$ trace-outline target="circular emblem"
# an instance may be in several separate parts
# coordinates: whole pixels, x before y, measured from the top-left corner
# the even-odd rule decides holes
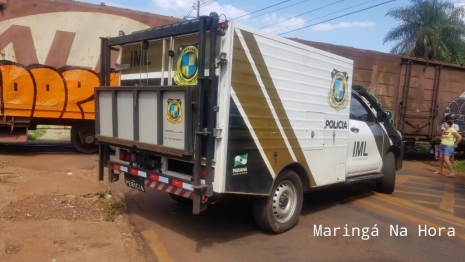
[[[332,75],[332,79],[330,89],[328,96],[328,101],[329,105],[337,111],[344,109],[347,105],[349,100],[348,97],[349,96],[348,91],[348,78],[347,73],[338,71],[333,69]]]
[[[168,102],[166,117],[168,121],[174,124],[177,124],[182,122],[183,118],[182,112],[181,101],[180,99],[168,99],[167,104]]]
[[[174,80],[177,85],[197,85],[197,81],[198,69],[197,65],[198,55],[198,50],[196,46],[192,46],[181,47],[179,50],[176,70],[174,74]]]

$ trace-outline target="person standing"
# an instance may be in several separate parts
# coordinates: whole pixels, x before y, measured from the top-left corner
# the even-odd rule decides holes
[[[445,121],[451,120],[452,122],[452,128],[458,132],[459,132],[459,126],[455,123],[456,119],[456,116],[453,114],[449,114],[445,117]],[[454,152],[451,156],[450,159],[450,161],[453,167],[454,164],[455,157],[455,149]],[[441,127],[442,132],[443,131],[445,130],[444,125],[441,126]]]
[[[444,119],[444,121],[452,120],[453,124],[452,123],[452,128],[453,128],[457,131],[459,131],[459,126],[455,123],[456,119],[456,116],[453,114],[447,114]],[[435,145],[432,141],[429,146],[426,150],[426,153],[429,153],[434,154],[434,151]],[[444,124],[441,124],[441,131],[444,131],[445,129]],[[451,161],[453,165],[454,158],[453,155]]]
[[[447,177],[455,177],[455,173],[453,167],[451,163],[450,158],[453,154],[456,148],[462,139],[462,136],[452,127],[453,123],[451,118],[443,123],[444,129],[442,133],[441,143],[439,149],[440,153],[439,166],[438,171],[434,172],[434,173],[442,175],[442,170],[445,163],[451,171]]]

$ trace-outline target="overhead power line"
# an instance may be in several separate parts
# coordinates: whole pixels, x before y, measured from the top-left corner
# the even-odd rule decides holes
[[[195,4],[193,4],[193,5],[186,15],[182,18],[187,19],[195,8]]]
[[[248,20],[252,18],[260,17],[261,16],[272,13],[278,11],[280,11],[293,6],[306,2],[311,1],[309,0],[306,0],[299,2],[288,6],[277,9],[274,10],[266,13],[262,14],[247,18],[237,21],[240,22]]]
[[[184,19],[187,19],[189,17],[193,10],[197,10],[197,16],[198,16],[200,11],[200,7],[208,6],[209,5],[217,1],[218,0],[212,0],[202,3],[199,2],[201,1],[197,1],[197,3],[194,3],[191,8],[188,12],[184,17]]]
[[[211,0],[206,2],[205,2],[201,4],[200,3],[200,7],[202,7],[207,6],[217,1],[218,0]]]
[[[346,0],[341,0],[334,2],[330,4],[317,8],[306,12],[292,17],[287,19],[276,22],[272,24],[270,24],[260,28],[261,29],[269,27],[273,25],[275,25],[292,19],[303,15],[306,14],[322,9],[332,5],[336,4],[340,2],[344,1]]]
[[[234,20],[240,18],[241,18],[248,15],[262,11],[267,9],[281,4],[287,2],[291,1],[289,0],[285,0],[287,1],[283,1],[279,3],[266,7],[259,10],[254,11],[250,13],[243,15],[232,19],[230,20]]]
[[[339,18],[347,16],[353,14],[357,13],[370,9],[392,2],[397,1],[395,0],[391,0],[379,4],[362,9],[349,13],[336,17],[320,22],[300,28],[289,31],[279,34],[280,35],[288,34],[289,33],[313,26],[331,21]]]
[[[308,20],[305,21],[300,23],[294,24],[290,26],[285,27],[277,29],[273,31],[268,31],[273,33],[274,32],[281,31],[284,29],[294,27],[298,25],[304,24],[308,22],[312,21],[325,17],[351,9],[352,9],[359,6],[366,4],[370,2],[376,1],[378,0],[371,0],[360,4],[347,8],[342,9],[338,11],[318,17]]]

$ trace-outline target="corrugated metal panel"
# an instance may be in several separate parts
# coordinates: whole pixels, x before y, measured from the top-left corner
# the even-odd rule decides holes
[[[394,123],[397,116],[397,110],[398,98],[401,61],[401,56],[393,54],[388,54],[380,52],[353,48],[352,47],[340,46],[325,43],[321,43],[297,39],[291,39],[299,42],[354,60],[354,69],[352,82],[353,85],[362,85],[372,94],[376,97],[381,106],[391,115],[392,122]]]

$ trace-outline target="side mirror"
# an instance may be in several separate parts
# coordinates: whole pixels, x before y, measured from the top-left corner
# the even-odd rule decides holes
[[[379,122],[383,122],[387,119],[387,115],[384,111],[379,113],[378,112],[377,117]]]

